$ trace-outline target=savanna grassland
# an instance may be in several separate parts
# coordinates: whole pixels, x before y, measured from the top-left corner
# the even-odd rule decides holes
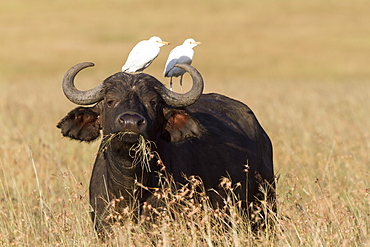
[[[165,83],[169,83],[162,74],[169,50],[190,36],[203,43],[195,49],[194,65],[202,74],[205,81],[205,92],[217,92],[241,100],[252,108],[273,142],[275,169],[277,176],[278,216],[273,218],[274,225],[256,236],[251,233],[248,224],[237,219],[228,229],[214,223],[214,216],[198,210],[191,212],[193,216],[175,221],[166,216],[147,233],[143,227],[133,223],[125,225],[123,230],[109,244],[119,246],[370,246],[370,1],[315,1],[271,0],[257,1],[215,0],[195,1],[123,0],[91,1],[52,0],[0,1],[0,246],[101,246],[93,230],[89,214],[88,185],[98,143],[86,144],[63,139],[55,125],[74,105],[65,98],[61,89],[61,81],[68,68],[79,62],[92,61],[97,67],[87,69],[77,77],[77,86],[83,89],[91,88],[108,76],[120,70],[131,48],[139,41],[158,34],[163,40],[173,42],[171,46],[163,47],[160,55],[146,71]]]

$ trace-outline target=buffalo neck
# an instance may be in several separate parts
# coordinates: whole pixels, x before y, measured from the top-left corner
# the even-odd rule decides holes
[[[109,148],[105,150],[104,155],[107,162],[106,173],[107,171],[107,178],[109,178],[107,182],[111,185],[112,190],[111,192],[118,198],[122,196],[125,200],[130,200],[140,192],[142,188],[137,184],[146,184],[148,175],[141,163],[134,164],[134,158],[129,153],[130,147],[126,146],[128,147],[123,147],[119,153],[115,152]]]

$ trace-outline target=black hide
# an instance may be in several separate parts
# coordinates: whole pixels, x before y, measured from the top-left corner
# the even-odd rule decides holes
[[[143,74],[133,75],[122,73],[118,73],[105,80],[105,98],[93,107],[78,107],[61,120],[57,127],[61,129],[64,136],[83,141],[91,141],[99,137],[100,128],[103,132],[103,140],[95,161],[90,184],[90,202],[94,212],[94,221],[99,232],[111,223],[106,220],[107,215],[106,208],[109,203],[116,198],[120,198],[118,207],[140,207],[144,201],[150,202],[151,193],[146,190],[134,190],[136,181],[148,187],[158,187],[158,173],[159,168],[154,158],[150,165],[150,169],[137,165],[132,164],[133,158],[129,151],[132,145],[137,142],[140,135],[155,143],[155,150],[159,155],[165,165],[167,173],[171,174],[177,183],[182,184],[186,182],[184,176],[196,175],[201,178],[206,189],[214,188],[223,196],[223,190],[219,188],[220,178],[225,177],[230,178],[234,184],[238,182],[242,185],[236,192],[240,199],[244,201],[244,206],[251,202],[255,202],[263,198],[259,186],[269,187],[268,196],[270,203],[275,200],[275,190],[272,151],[272,146],[269,138],[250,109],[243,103],[218,94],[204,94],[193,104],[185,108],[177,109],[167,106],[156,91],[157,80],[149,75]],[[214,206],[219,206],[222,202],[216,193],[209,191],[208,194]],[[250,167],[248,172],[244,172],[246,163]]]

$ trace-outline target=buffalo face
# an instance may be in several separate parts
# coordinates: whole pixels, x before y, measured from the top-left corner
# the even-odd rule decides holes
[[[117,73],[105,81],[105,96],[101,103],[101,117],[103,133],[103,145],[110,148],[115,153],[122,153],[122,155],[127,155],[130,148],[134,143],[137,143],[140,136],[145,139],[155,141],[162,132],[164,121],[163,111],[165,104],[161,96],[153,89],[155,84],[160,83],[154,78],[146,74],[134,75],[121,73]]]
[[[189,72],[193,80],[193,86],[191,90],[183,95],[170,91],[154,77],[143,73],[139,74],[128,74],[120,72],[109,77],[95,88],[85,91],[79,91],[74,85],[74,78],[80,70],[94,65],[90,63],[82,63],[74,66],[67,72],[63,80],[63,90],[68,99],[76,104],[85,105],[96,103],[93,107],[77,107],[58,123],[57,127],[61,129],[63,135],[73,139],[89,142],[99,138],[101,129],[104,137],[103,141],[109,141],[110,148],[118,150],[122,149],[122,145],[131,145],[137,142],[139,136],[155,141],[161,135],[173,141],[178,141],[187,137],[193,133],[199,132],[199,128],[195,123],[184,111],[175,109],[190,105],[200,97],[203,89],[203,81],[199,73],[192,67],[188,65],[179,65]]]

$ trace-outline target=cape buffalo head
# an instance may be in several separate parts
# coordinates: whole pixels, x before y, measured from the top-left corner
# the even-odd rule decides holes
[[[182,94],[170,91],[160,82],[155,78],[145,73],[135,74],[129,74],[121,72],[115,74],[107,78],[95,88],[85,91],[81,91],[76,88],[74,84],[74,79],[78,72],[85,68],[94,66],[94,63],[85,62],[76,65],[69,69],[65,75],[63,81],[63,90],[67,98],[72,102],[79,105],[88,105],[96,103],[93,107],[79,107],[70,112],[67,116],[60,121],[57,127],[61,129],[63,135],[77,140],[89,142],[98,138],[102,129],[103,136],[116,137],[111,139],[111,145],[112,149],[123,150],[121,145],[126,145],[130,146],[137,141],[140,135],[147,139],[155,141],[160,135],[166,136],[172,140],[178,141],[198,131],[192,120],[186,121],[187,115],[179,110],[175,111],[173,110],[193,104],[200,96],[203,90],[203,80],[199,72],[194,68],[186,64],[177,64],[176,66],[184,69],[190,74],[193,80],[193,85],[189,92]]]

